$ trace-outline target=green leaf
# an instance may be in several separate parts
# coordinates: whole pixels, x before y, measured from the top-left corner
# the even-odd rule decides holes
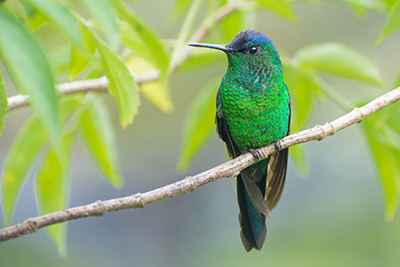
[[[170,91],[168,85],[166,81],[161,82],[159,81],[152,81],[150,82],[142,83],[140,86],[141,92],[145,97],[155,105],[162,111],[166,113],[170,113],[173,112],[174,108],[170,94]]]
[[[19,19],[22,24],[27,18],[26,10],[25,9],[23,4],[19,1],[3,1],[3,4],[1,4],[7,8],[12,14]]]
[[[284,64],[284,78],[290,92],[292,105],[291,106],[292,110],[291,125],[291,132],[294,133],[302,130],[308,123],[315,108],[316,104],[317,93],[322,92],[319,84],[315,78],[315,74],[304,69],[298,65]],[[306,160],[304,144],[291,147],[291,156],[294,160],[298,173],[303,176],[307,176],[309,172],[309,168]]]
[[[103,61],[98,51],[96,51],[94,55],[92,57],[90,61],[88,69],[81,75],[81,79],[94,79],[99,78],[105,75],[105,70],[103,66]]]
[[[188,7],[190,3],[190,0],[175,0],[174,8],[172,12],[172,16],[178,18],[180,18]]]
[[[109,44],[114,49],[118,43],[119,26],[116,19],[116,15],[114,13],[109,1],[107,0],[84,0],[83,2],[87,8],[94,17],[97,22],[100,26],[104,33]]]
[[[55,89],[55,83],[46,57],[41,49],[32,37],[20,23],[16,21],[14,17],[0,5],[0,27],[1,31],[0,38],[0,55],[16,87],[23,93],[29,95],[29,101],[33,109],[41,119],[52,140],[55,144],[59,142],[59,124],[58,117],[59,115],[57,93]]]
[[[317,81],[314,77],[315,74],[311,73],[304,69],[300,66],[296,66],[284,65],[284,78],[287,85],[290,91],[291,96],[292,108],[291,128],[292,132],[297,132],[303,129],[303,128],[307,123],[309,121],[315,107],[316,92],[321,92],[321,88]]]
[[[398,163],[400,162],[400,150],[398,145],[394,143],[390,143],[390,138],[384,134],[380,133],[372,126],[375,119],[376,122],[376,116],[365,119],[362,124],[373,155],[380,178],[386,202],[386,207],[385,218],[389,221],[393,220],[395,214],[398,208],[398,205],[400,193],[400,168]]]
[[[85,47],[88,48],[83,51],[81,49],[77,49],[75,46],[71,46],[70,51],[70,59],[68,67],[69,71],[68,79],[71,80],[78,74],[84,70],[88,65],[91,58],[95,52],[95,46],[93,42],[92,35],[83,23],[81,23],[80,31],[83,38]]]
[[[25,3],[28,4],[41,13],[58,29],[78,48],[83,49],[82,41],[79,35],[77,26],[76,21],[70,10],[65,6],[58,1],[48,0],[21,0]]]
[[[400,135],[400,103],[399,101],[397,102],[390,105],[390,106],[385,108],[384,111],[380,111],[385,113],[386,116],[382,119],[382,123],[387,125],[392,129],[399,135]]]
[[[399,73],[396,78],[393,88],[395,88],[400,87],[400,73]]]
[[[169,88],[166,79],[161,79],[161,80],[146,82],[140,84],[140,90],[143,95],[151,102],[155,105],[161,110],[166,113],[170,113],[174,110],[174,106],[172,101]],[[132,55],[125,60],[126,65],[131,73],[145,73],[154,70],[154,66],[153,66],[143,59],[135,55]]]
[[[236,35],[237,34],[244,29],[243,24],[243,13],[237,11],[232,13],[223,19],[221,23],[222,31],[225,43],[229,43]]]
[[[366,17],[368,10],[365,6],[354,4],[350,3],[349,5],[350,7],[355,13],[359,18],[363,18]]]
[[[227,0],[206,0],[206,17],[210,17],[220,8],[228,2]]]
[[[326,72],[344,78],[351,79],[367,83],[372,85],[381,86],[385,83],[381,76],[377,67],[370,59],[357,50],[338,43],[322,43],[307,46],[300,49],[296,55],[297,60],[302,64],[312,67],[320,71]]]
[[[32,14],[29,14],[28,16],[25,24],[27,28],[31,31],[35,31],[36,30],[40,27],[45,24],[49,21],[47,17],[45,16],[40,12],[36,10],[32,10]]]
[[[179,65],[179,70],[191,70],[204,67],[218,60],[225,58],[225,55],[222,53],[216,53],[210,49],[202,49],[190,48],[190,52],[189,56],[183,63]]]
[[[290,147],[290,156],[295,164],[296,169],[299,175],[303,177],[307,177],[308,176],[310,172],[309,165],[307,161],[305,150],[305,145],[303,144],[299,144],[301,145],[297,145]]]
[[[85,145],[91,156],[101,172],[110,184],[117,187],[121,187],[124,184],[120,174],[117,154],[116,141],[114,134],[110,116],[109,116],[107,108],[100,98],[97,98],[96,100],[86,106],[86,108],[82,113],[80,123],[80,132]]]
[[[6,156],[2,173],[2,203],[5,220],[5,225],[9,225],[11,222],[13,210],[19,193],[22,186],[39,153],[44,145],[48,137],[48,135],[41,121],[37,115],[34,115],[26,121],[15,138],[9,151]],[[80,102],[81,97],[77,96],[64,98],[61,103],[61,121],[65,121],[72,111]]]
[[[297,18],[291,3],[289,1],[285,0],[273,0],[275,1],[267,0],[257,0],[258,3],[263,7],[271,12],[290,20],[296,20]]]
[[[70,49],[70,45],[62,45],[52,50],[48,53],[49,62],[52,69],[56,77],[66,73],[68,69]],[[66,81],[65,80],[64,76],[62,80],[62,81]]]
[[[106,70],[106,74],[109,83],[108,88],[109,93],[115,97],[120,113],[120,122],[123,128],[125,128],[133,122],[134,115],[136,115],[138,107],[138,89],[133,77],[125,65],[121,60],[108,46],[98,39],[96,39],[96,45],[98,48],[103,61],[103,64]]]
[[[392,7],[394,5],[399,1],[397,0],[380,0],[380,2],[382,2],[387,3],[385,4],[389,7]]]
[[[18,194],[29,171],[36,158],[48,137],[46,132],[37,116],[34,116],[27,120],[14,140],[11,148],[6,157],[2,175],[2,201],[5,219],[6,220],[5,224],[7,225],[11,224],[12,214]]]
[[[69,174],[69,160],[73,134],[73,130],[68,129],[63,135],[61,143],[63,154],[58,155],[53,147],[51,147],[46,154],[41,166],[36,175],[36,197],[37,195],[39,214],[42,215],[47,214],[65,209],[68,205],[69,191],[69,182],[68,178]],[[62,223],[46,227],[46,231],[56,244],[60,257],[66,258],[66,223]]]
[[[137,55],[141,57],[160,70],[160,74],[162,78],[166,76],[169,65],[170,60],[165,50],[165,46],[156,32],[136,14],[131,12],[129,13],[121,11],[120,12],[121,15],[126,22],[121,23],[121,41],[124,45],[128,47],[137,53]]]
[[[361,7],[367,9],[379,9],[381,4],[377,3],[379,1],[363,0],[334,0],[334,1],[346,3],[350,5],[351,6],[357,6],[361,8]]]
[[[200,150],[211,136],[214,130],[214,126],[216,110],[216,96],[220,81],[220,78],[209,81],[205,86],[204,86],[190,104],[184,124],[182,138],[180,156],[177,165],[177,169],[180,171],[186,171],[194,157]]]
[[[395,31],[400,28],[400,1],[397,1],[397,5],[396,3],[391,9],[391,12],[388,14],[388,18],[386,23],[382,30],[380,35],[376,41],[376,44],[378,44],[384,39],[388,36]]]
[[[182,52],[187,44],[192,27],[196,17],[199,12],[201,5],[202,0],[194,0],[191,5],[187,13],[182,26],[180,30],[172,52],[170,63],[168,70],[169,74],[178,64],[182,60],[182,56],[183,56]]]
[[[0,137],[1,135],[2,129],[4,128],[5,124],[5,117],[7,114],[8,105],[7,96],[7,92],[5,86],[4,86],[5,84],[4,79],[3,81],[1,74],[1,70],[0,72]]]

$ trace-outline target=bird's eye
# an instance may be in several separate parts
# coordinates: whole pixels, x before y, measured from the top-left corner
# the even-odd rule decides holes
[[[257,55],[259,51],[259,50],[258,46],[253,46],[249,48],[249,53],[252,55]]]

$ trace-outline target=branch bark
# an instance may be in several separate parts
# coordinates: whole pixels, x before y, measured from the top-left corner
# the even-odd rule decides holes
[[[88,205],[76,207],[34,218],[31,218],[13,226],[7,227],[0,230],[0,242],[8,240],[37,231],[39,229],[51,225],[77,219],[96,216],[102,216],[109,212],[125,209],[138,208],[142,208],[152,203],[185,193],[190,192],[201,186],[225,177],[235,177],[240,171],[257,162],[257,160],[249,152],[218,166],[194,176],[190,176],[180,181],[174,183],[154,190],[125,197],[103,201],[100,200]],[[315,140],[319,141],[353,124],[360,122],[366,117],[387,106],[399,100],[400,98],[400,87],[374,100],[360,108],[355,108],[350,112],[339,118],[322,126],[318,125],[312,128],[287,136],[281,140],[282,149],[298,144]],[[277,150],[274,144],[257,149],[261,156],[260,160],[264,159]]]

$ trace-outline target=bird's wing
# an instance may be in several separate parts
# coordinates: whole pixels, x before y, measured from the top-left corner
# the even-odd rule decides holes
[[[267,181],[265,193],[265,201],[271,211],[275,208],[281,196],[285,182],[287,168],[288,154],[288,149],[285,149],[274,153],[270,156],[270,160],[268,166],[267,177]]]
[[[271,212],[276,206],[279,201],[282,194],[285,182],[287,169],[288,155],[288,148],[283,150],[273,153],[270,157],[267,174],[267,180],[265,194],[265,200]],[[289,100],[289,116],[287,136],[290,132],[291,108],[291,104]]]
[[[246,169],[241,172],[240,177],[242,179],[247,191],[250,198],[257,211],[261,214],[263,214],[266,216],[270,216],[270,212],[268,207],[264,199],[264,195],[252,177],[250,169]],[[236,146],[232,139],[226,119],[221,112],[221,108],[220,89],[217,94],[217,112],[216,116],[217,132],[219,136],[226,144],[227,149],[230,157],[235,158],[241,154],[239,150]]]
[[[234,158],[240,155],[239,151],[236,147],[232,139],[228,126],[225,116],[223,115],[221,109],[222,107],[220,90],[219,88],[217,95],[216,104],[216,108],[217,110],[216,115],[215,122],[217,126],[217,132],[219,136],[226,144],[229,156],[232,158]]]

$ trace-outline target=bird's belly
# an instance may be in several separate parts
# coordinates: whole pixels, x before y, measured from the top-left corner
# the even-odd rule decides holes
[[[247,152],[249,148],[256,148],[267,145],[287,135],[289,124],[289,108],[284,106],[279,108],[266,107],[258,110],[250,110],[246,108],[237,110],[239,113],[232,116],[226,114],[227,123],[233,140],[239,150],[243,153]]]

